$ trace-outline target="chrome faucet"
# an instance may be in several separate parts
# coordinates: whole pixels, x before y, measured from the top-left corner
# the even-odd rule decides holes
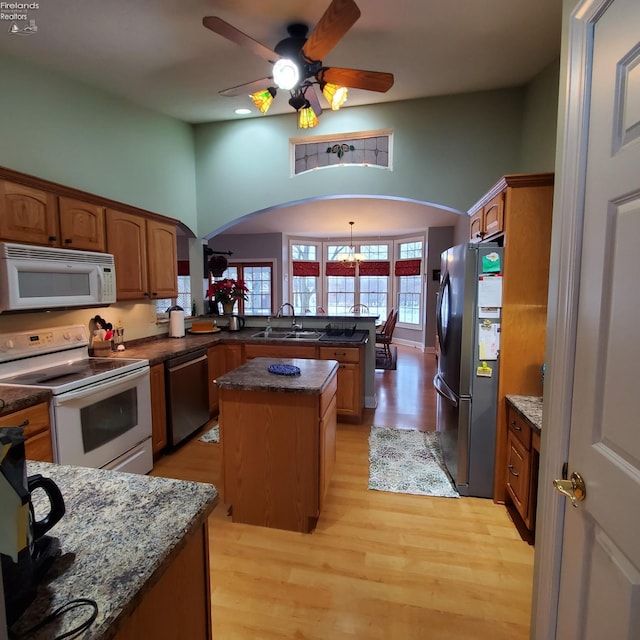
[[[279,309],[276,315],[277,318],[283,317],[283,309],[288,306],[291,310],[292,324],[292,329],[295,331],[299,331],[304,327],[296,321],[295,310],[292,304],[287,302],[282,304]]]
[[[291,310],[291,314],[294,319],[295,319],[295,310],[292,304],[287,302],[282,304],[277,312],[276,317],[278,318],[283,317],[283,309],[288,306]]]

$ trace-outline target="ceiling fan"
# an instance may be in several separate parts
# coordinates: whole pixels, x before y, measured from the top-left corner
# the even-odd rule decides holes
[[[309,35],[307,25],[297,23],[287,26],[289,37],[282,40],[272,50],[218,17],[211,16],[203,18],[203,25],[214,32],[239,45],[246,47],[256,55],[273,64],[272,75],[220,91],[220,95],[235,96],[248,93],[262,113],[266,113],[279,89],[290,92],[289,104],[299,113],[299,126],[305,128],[315,126],[322,111],[318,95],[313,85],[318,85],[333,110],[338,109],[346,99],[347,88],[353,88],[386,93],[393,85],[394,79],[391,73],[323,66],[322,60],[361,16],[360,11],[353,0],[333,0]]]

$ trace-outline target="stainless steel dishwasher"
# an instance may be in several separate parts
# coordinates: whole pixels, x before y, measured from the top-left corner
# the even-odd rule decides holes
[[[168,437],[168,447],[175,447],[205,424],[209,418],[207,350],[202,349],[166,360],[165,364],[166,374]]]

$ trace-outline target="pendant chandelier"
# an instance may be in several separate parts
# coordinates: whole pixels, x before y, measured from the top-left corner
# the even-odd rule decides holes
[[[339,254],[338,260],[347,266],[354,268],[361,262],[364,260],[364,255],[360,253],[355,252],[353,241],[353,229],[354,221],[349,221],[350,229],[350,244],[348,250]]]

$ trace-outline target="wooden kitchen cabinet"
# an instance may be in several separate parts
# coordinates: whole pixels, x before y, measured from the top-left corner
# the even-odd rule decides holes
[[[177,234],[175,225],[150,219],[147,222],[147,248],[149,288],[151,298],[163,299],[177,297],[178,293],[177,279],[178,275],[177,268]]]
[[[504,211],[504,193],[501,192],[491,199],[474,213],[471,217],[470,226],[470,241],[475,242],[490,239],[503,231]]]
[[[244,361],[242,346],[241,344],[217,344],[209,347],[207,355],[208,369],[209,397],[209,414],[211,418],[215,417],[219,412],[219,390],[215,381],[220,376],[242,365]]]
[[[102,252],[106,252],[105,217],[105,209],[101,206],[84,202],[73,198],[59,197],[60,246],[66,248]]]
[[[107,250],[114,255],[116,270],[117,300],[163,299],[177,297],[177,250],[175,226],[129,213],[107,209]]]
[[[258,344],[245,344],[245,359],[248,360],[258,357],[297,358],[313,359],[317,357],[317,348],[315,345],[285,344],[280,343],[276,345]]]
[[[67,197],[57,197],[55,193],[8,181],[0,181],[0,237],[5,240],[14,242],[61,247],[73,249],[104,252],[106,248],[105,233],[105,219],[103,207]]]
[[[362,416],[363,406],[363,379],[364,373],[362,348],[358,347],[349,347],[317,346],[317,344],[279,344],[245,344],[245,356],[246,360],[258,357],[301,358],[331,360],[337,360],[339,364],[337,376],[337,414],[340,420],[360,422]]]
[[[224,502],[231,505],[232,521],[309,533],[314,527],[324,504],[335,460],[336,400],[337,377],[326,363],[321,363],[329,372],[324,389],[308,393],[289,393],[276,387],[265,389],[231,387],[223,385],[221,389],[220,438],[223,460]]]
[[[545,358],[546,325],[554,177],[552,173],[505,176],[469,210],[471,221],[479,212],[491,207],[499,222],[500,216],[494,206],[498,199],[503,198],[502,231],[483,237],[483,241],[497,242],[504,249],[502,271],[503,278],[499,362],[500,368],[498,380],[495,465],[494,470],[494,501],[503,503],[507,498],[507,475],[511,457],[516,455],[517,446],[511,447],[507,426],[506,395],[542,396],[541,367]]]
[[[10,181],[0,180],[0,237],[4,240],[31,244],[56,246],[59,240],[58,202],[55,194]]]
[[[152,411],[152,449],[154,456],[161,454],[167,446],[167,423],[166,404],[165,373],[164,364],[160,363],[150,367],[151,413]]]
[[[207,520],[188,539],[186,543],[161,576],[142,595],[133,611],[118,621],[120,626],[113,640],[137,640],[141,638],[152,638],[156,640],[173,640],[180,638],[207,640],[212,639],[209,553]]]
[[[27,459],[36,461],[53,462],[53,447],[48,403],[44,402],[0,417],[0,427],[8,427],[19,426],[24,428],[25,444],[25,454]]]
[[[361,348],[319,347],[319,358],[327,360],[335,360],[339,361],[337,388],[337,411],[340,418],[361,422],[363,401],[362,397],[363,379],[363,369],[361,365]]]
[[[533,530],[535,526],[536,502],[539,459],[539,434],[508,400],[507,402],[507,462],[506,487],[507,495],[519,513],[527,529]]]

